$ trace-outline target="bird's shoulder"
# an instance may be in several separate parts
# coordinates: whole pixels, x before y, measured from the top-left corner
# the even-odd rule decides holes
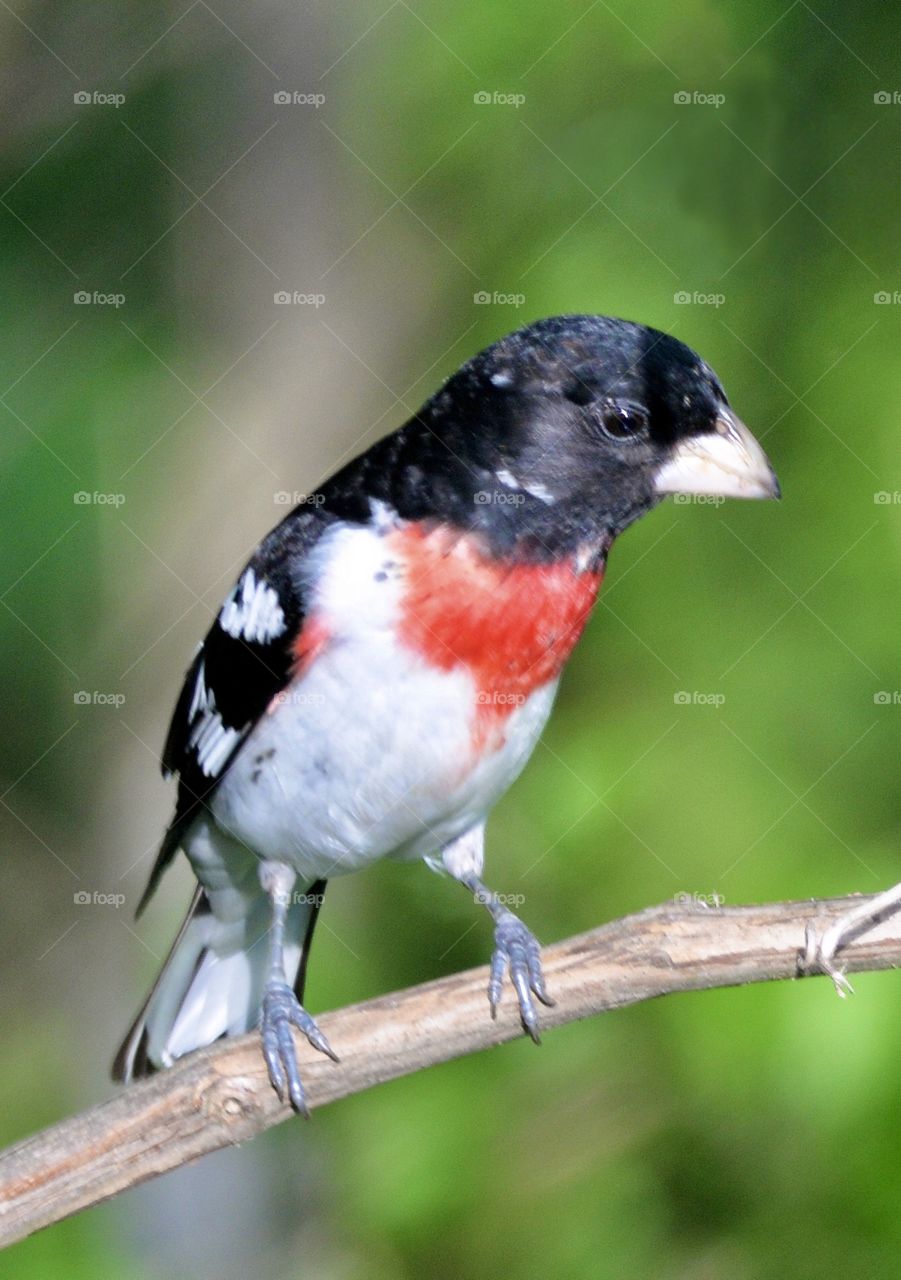
[[[335,521],[335,515],[311,500],[291,513],[263,539],[236,579],[188,667],[172,718],[162,757],[164,774],[178,774],[181,782],[180,810],[204,799],[222,777],[247,735],[274,699],[290,681],[309,608],[309,587],[303,568],[311,552]]]

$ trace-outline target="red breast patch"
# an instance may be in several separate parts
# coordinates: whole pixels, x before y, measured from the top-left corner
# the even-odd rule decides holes
[[[323,620],[315,616],[307,619],[295,640],[292,649],[295,660],[294,675],[298,676],[303,674],[323,649],[330,638],[328,628]]]
[[[307,618],[292,645],[294,661],[291,675],[295,679],[303,675],[328,643],[330,635],[327,625],[321,618],[315,616]],[[267,707],[267,712],[271,713],[291,698],[290,688],[275,695]]]
[[[408,569],[400,623],[400,639],[433,665],[446,671],[464,665],[472,674],[478,693],[474,746],[501,745],[504,721],[530,694],[557,677],[582,632],[598,593],[604,570],[579,571],[571,560],[552,564],[528,564],[508,562],[487,556],[473,535],[455,535],[413,524],[391,535],[392,548]]]

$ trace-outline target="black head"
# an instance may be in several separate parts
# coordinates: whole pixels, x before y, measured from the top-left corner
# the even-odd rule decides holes
[[[585,315],[554,317],[530,324],[495,343],[464,364],[405,427],[384,442],[391,479],[389,497],[402,515],[420,519],[436,511],[456,524],[479,529],[496,544],[515,544],[530,554],[610,540],[669,493],[701,493],[740,497],[766,497],[778,495],[777,479],[758,444],[733,413],[716,374],[694,351],[666,333],[616,318]]]

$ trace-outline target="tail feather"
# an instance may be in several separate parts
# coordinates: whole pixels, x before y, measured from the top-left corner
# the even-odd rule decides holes
[[[206,893],[199,886],[162,970],[115,1057],[112,1078],[123,1082],[140,1078],[225,1035],[241,1034],[257,1024],[268,967],[269,900],[262,894],[254,898],[242,918],[222,921],[213,914]],[[290,906],[285,934],[285,970],[302,1000],[309,948],[325,885],[320,881],[299,901]]]

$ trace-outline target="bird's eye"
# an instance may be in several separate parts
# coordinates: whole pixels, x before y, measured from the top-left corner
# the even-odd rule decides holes
[[[629,403],[608,403],[599,406],[600,423],[606,435],[616,440],[634,439],[644,434],[648,426],[648,416],[645,410],[637,405]]]

